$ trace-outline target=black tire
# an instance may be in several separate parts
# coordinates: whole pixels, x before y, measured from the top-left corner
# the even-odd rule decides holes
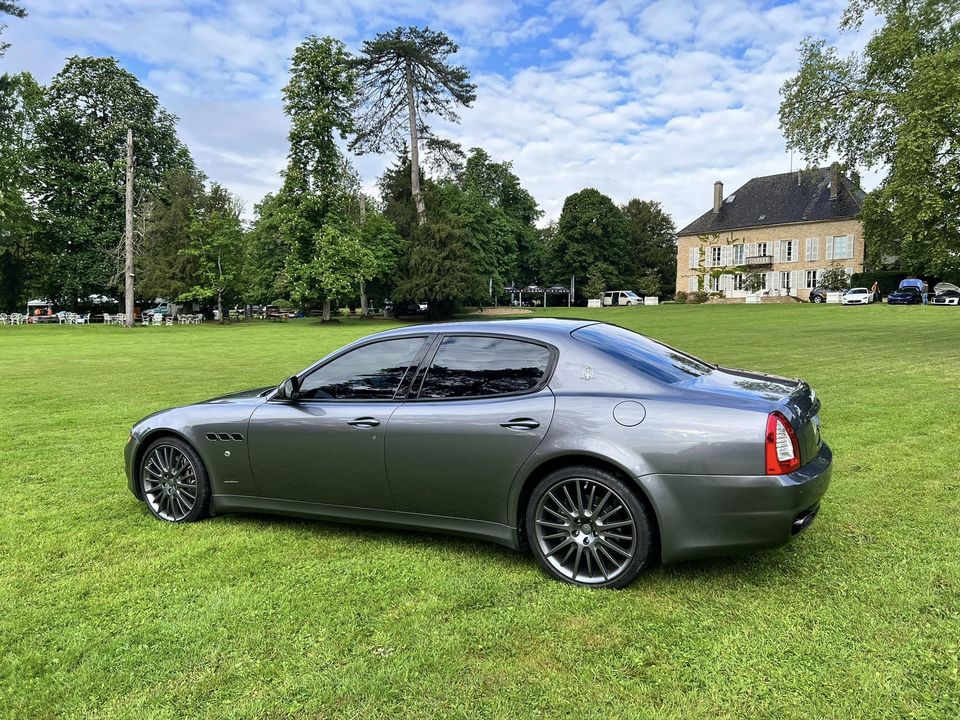
[[[813,300],[814,303],[823,303],[824,299],[820,296],[815,296]]]
[[[165,436],[150,443],[142,455],[138,469],[138,484],[148,509],[158,520],[177,523],[195,522],[208,516],[210,489],[208,474],[200,457],[189,443],[177,437]]]
[[[576,585],[600,588],[623,588],[656,561],[656,539],[648,509],[633,487],[616,474],[590,465],[576,465],[558,469],[545,477],[534,487],[525,511],[525,531],[527,542],[544,571],[553,578]]]

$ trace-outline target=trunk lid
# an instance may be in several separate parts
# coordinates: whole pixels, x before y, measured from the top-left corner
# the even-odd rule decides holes
[[[717,367],[712,371],[682,383],[689,389],[729,396],[748,401],[759,401],[772,405],[769,411],[778,410],[784,414],[790,422],[797,437],[800,448],[801,464],[806,464],[819,453],[821,443],[819,417],[820,402],[812,388],[804,380],[733,368]]]

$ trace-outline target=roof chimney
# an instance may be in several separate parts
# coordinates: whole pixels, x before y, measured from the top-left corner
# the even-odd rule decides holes
[[[840,183],[840,170],[839,163],[834,162],[831,168],[831,179],[830,183],[831,193],[831,200],[835,200],[838,198]]]
[[[723,183],[717,180],[714,184],[714,195],[713,212],[716,214],[720,212],[721,207],[723,200]]]

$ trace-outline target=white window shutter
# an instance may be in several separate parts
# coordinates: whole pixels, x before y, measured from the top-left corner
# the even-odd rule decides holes
[[[733,247],[728,245],[724,247],[724,265],[728,266],[733,264]]]
[[[803,282],[803,272],[798,270],[793,271],[793,276],[791,282],[791,286],[795,296],[797,293],[796,291],[803,287],[802,280]]]
[[[697,278],[694,276],[688,279],[688,292],[697,292]]]
[[[847,235],[848,243],[848,253],[847,258],[854,258],[854,235]]]
[[[781,262],[782,258],[781,251],[781,241],[777,240],[779,241],[775,241],[773,254],[774,262]]]
[[[826,238],[826,249],[825,260],[833,260],[834,239],[831,235]]]
[[[689,269],[695,269],[697,266],[699,249],[695,247],[689,249],[688,264]]]

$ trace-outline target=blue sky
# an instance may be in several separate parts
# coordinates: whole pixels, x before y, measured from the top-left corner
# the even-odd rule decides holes
[[[180,132],[203,171],[242,197],[249,213],[262,195],[276,189],[285,159],[287,122],[281,111],[280,94],[293,48],[306,34],[334,35],[355,49],[363,39],[401,24],[425,25],[445,31],[459,43],[458,61],[467,66],[479,88],[476,104],[463,112],[461,125],[435,128],[466,146],[483,146],[498,160],[511,160],[524,185],[538,198],[547,219],[558,216],[564,197],[584,187],[596,187],[621,203],[633,197],[660,200],[681,227],[711,206],[713,180],[723,180],[728,193],[751,177],[791,169],[777,119],[779,85],[796,70],[798,44],[805,35],[825,37],[847,51],[861,48],[870,30],[838,36],[836,30],[846,0],[751,1],[747,0],[559,0],[547,3],[512,0],[445,2],[438,0],[274,0],[22,0],[31,15],[25,20],[10,19],[4,38],[14,44],[0,63],[0,71],[30,70],[45,83],[71,54],[113,55],[180,118]],[[391,157],[363,156],[354,161],[369,189]]]

